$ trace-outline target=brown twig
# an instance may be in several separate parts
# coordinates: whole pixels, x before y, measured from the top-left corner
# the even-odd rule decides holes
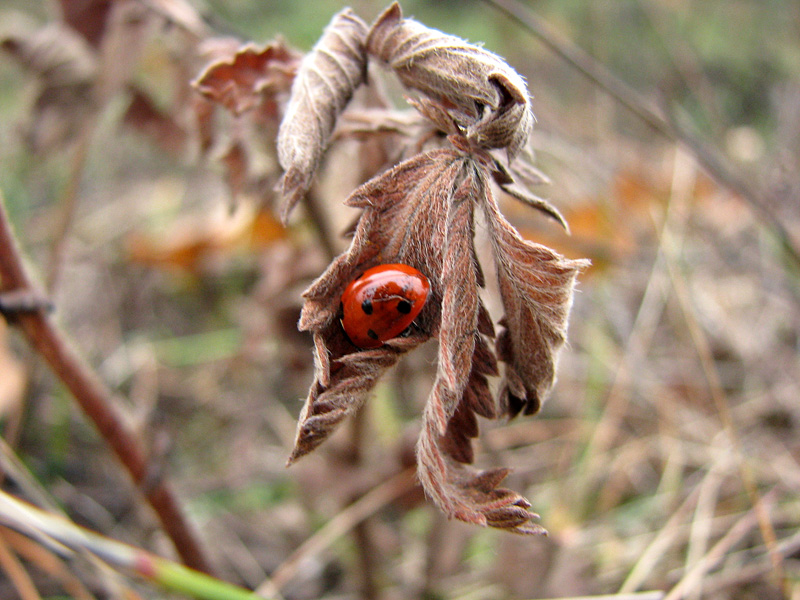
[[[779,218],[770,208],[763,192],[738,175],[726,162],[719,152],[709,146],[671,118],[665,116],[635,90],[598,61],[575,44],[563,39],[553,31],[531,10],[516,0],[484,0],[513,19],[557,55],[657,132],[667,138],[683,146],[693,154],[705,172],[721,185],[742,198],[773,231],[787,255],[796,265],[800,267],[800,252],[791,235]]]
[[[146,481],[150,472],[147,455],[136,436],[131,430],[114,402],[112,393],[67,342],[66,338],[42,308],[15,314],[11,320],[27,337],[31,345],[45,360],[58,377],[74,396],[83,411],[94,423],[100,434],[112,449],[137,485]],[[186,565],[205,572],[211,572],[211,565],[195,533],[185,517],[173,491],[164,479],[160,479],[146,489],[142,490]],[[0,291],[31,290],[35,288],[23,267],[22,258],[12,231],[1,193],[0,195]]]

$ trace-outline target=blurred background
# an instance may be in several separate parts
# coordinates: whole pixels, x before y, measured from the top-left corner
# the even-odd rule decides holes
[[[55,317],[101,378],[112,387],[160,471],[171,480],[224,577],[253,588],[279,569],[284,598],[563,598],[612,593],[621,598],[800,599],[800,43],[800,4],[793,0],[520,1],[528,27],[487,2],[402,1],[404,14],[501,54],[527,79],[537,120],[531,144],[550,183],[535,190],[565,213],[571,236],[531,209],[507,200],[503,210],[525,237],[594,264],[580,279],[556,387],[540,415],[504,423],[484,422],[477,448],[479,466],[512,466],[508,486],[528,497],[550,536],[528,539],[447,521],[414,489],[401,490],[357,519],[342,511],[410,464],[419,416],[435,372],[435,347],[410,354],[379,386],[360,418],[290,470],[284,467],[313,368],[310,339],[294,330],[304,288],[346,244],[339,203],[358,182],[345,153],[327,163],[320,209],[333,233],[324,244],[306,218],[284,229],[262,202],[274,183],[273,122],[247,123],[218,112],[201,118],[192,82],[214,55],[214,37],[264,44],[279,35],[301,53],[310,49],[342,2],[131,1],[128,16],[109,26],[110,2],[3,0],[0,18],[0,188],[29,266],[55,303]],[[9,325],[0,319],[0,435],[37,481],[78,524],[169,556],[173,551],[124,472],[70,396]],[[43,597],[64,597],[64,579],[29,556],[24,562]],[[632,111],[557,52],[621,80]],[[347,532],[311,552],[291,554],[336,516],[348,523]],[[111,597],[105,580],[83,565],[71,565],[98,598]],[[381,4],[359,0],[348,4],[369,23],[384,9]],[[0,570],[0,597],[16,597],[17,589]],[[123,582],[143,598],[165,597],[149,587]],[[530,27],[540,23],[552,36],[549,46]],[[63,13],[72,28],[56,28]]]

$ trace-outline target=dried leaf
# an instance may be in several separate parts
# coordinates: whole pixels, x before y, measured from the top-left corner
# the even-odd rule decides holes
[[[489,150],[503,147],[511,159],[523,148],[533,122],[524,82],[500,57],[404,18],[395,3],[375,22],[366,40],[366,50],[389,65],[407,87],[423,92],[423,97],[409,100],[422,117],[449,136],[436,141],[449,146],[419,154],[359,186],[344,203],[361,210],[350,245],[304,293],[305,303],[297,326],[314,334],[315,377],[301,415],[291,462],[316,448],[344,418],[363,404],[378,378],[404,353],[434,336],[439,340],[437,375],[423,414],[423,427],[416,446],[418,477],[428,496],[450,517],[520,533],[542,533],[525,498],[500,486],[508,469],[476,471],[467,466],[474,458],[472,443],[479,430],[478,417],[495,418],[501,413],[534,412],[553,381],[555,354],[562,343],[575,275],[586,262],[566,260],[544,247],[523,241],[498,211],[489,186],[493,180],[518,199],[563,222],[555,208],[515,184],[517,172],[525,183],[544,179],[534,171],[503,166]],[[426,275],[431,285],[430,297],[408,334],[369,351],[354,347],[339,323],[341,294],[349,283],[367,269],[381,263],[406,263]],[[348,93],[336,95],[328,87],[315,99],[297,77],[293,91],[294,116],[282,125],[282,139],[281,164],[287,170],[282,183],[287,199],[285,215],[308,188]],[[496,343],[492,321],[478,294],[485,281],[474,246],[474,210],[482,205],[492,243],[506,316]],[[410,128],[381,116],[362,116],[363,128],[348,121],[348,135],[388,131],[414,136],[422,148],[431,129]],[[506,362],[501,411],[490,391],[489,378],[498,375],[498,358]],[[332,67],[314,59],[309,74]]]
[[[404,85],[427,95],[430,99],[443,105],[468,140],[480,148],[506,148],[509,159],[517,155],[528,140],[534,121],[524,80],[500,57],[480,47],[428,27],[412,19],[404,19],[399,5],[395,1],[374,23],[367,39],[367,51],[380,59],[393,70]]]
[[[554,381],[557,352],[565,341],[567,323],[575,278],[579,270],[588,267],[588,261],[566,259],[548,248],[522,239],[499,211],[493,198],[487,195],[483,203],[489,233],[492,241],[501,297],[506,312],[496,344],[498,358],[506,363],[505,379],[501,392],[501,404],[512,417],[522,411],[527,415],[537,412]]]
[[[93,46],[98,47],[104,35],[108,16],[113,4],[113,0],[59,0],[62,15],[65,22],[72,28],[77,31]]]
[[[12,56],[30,73],[38,79],[39,87],[36,99],[24,126],[26,141],[35,152],[46,152],[71,140],[81,131],[86,117],[94,107],[93,84],[98,69],[97,58],[93,50],[79,34],[63,24],[51,24],[38,28],[23,16],[14,12],[3,14],[0,20],[0,47]]]
[[[194,87],[206,97],[220,104],[234,114],[239,115],[256,107],[267,97],[289,91],[301,58],[280,39],[259,48],[252,44],[247,44],[238,48],[234,55],[211,63],[193,83]]]
[[[557,222],[563,227],[565,231],[569,232],[569,227],[566,220],[557,208],[556,208],[548,201],[532,194],[525,189],[516,185],[512,182],[500,186],[502,190],[517,200],[533,208],[542,212]]]
[[[339,423],[362,406],[379,378],[396,363],[402,354],[414,348],[428,339],[428,334],[420,333],[393,340],[379,348],[353,352],[354,348],[337,321],[314,333],[316,377],[299,418],[295,444],[287,464],[291,464],[317,447],[335,430]]]
[[[491,418],[496,417],[496,409],[489,390],[487,376],[497,374],[496,359],[478,329],[481,307],[477,294],[478,286],[477,267],[473,254],[473,209],[476,202],[488,194],[486,174],[474,162],[465,167],[461,184],[451,200],[447,217],[447,231],[442,274],[443,297],[440,336],[439,369],[433,390],[425,408],[422,431],[417,445],[419,478],[426,492],[448,515],[468,522],[502,528],[519,533],[542,533],[542,529],[529,523],[536,516],[527,510],[529,503],[515,492],[497,487],[505,475],[505,471],[474,473],[462,465],[473,461],[471,441],[478,433],[477,414]]]
[[[0,31],[0,47],[16,58],[23,67],[41,79],[45,87],[58,87],[86,85],[91,83],[97,72],[97,63],[95,54],[91,47],[74,31],[60,23],[52,23],[36,29],[31,22],[22,15],[15,13],[6,13],[2,15],[4,22]]]
[[[457,176],[462,168],[460,157],[453,152],[442,150],[416,156],[361,186],[345,201],[348,205],[363,208],[349,249],[334,260],[328,268],[303,294],[305,301],[298,326],[302,330],[313,330],[315,345],[315,379],[299,421],[297,437],[290,462],[311,451],[331,433],[343,418],[363,404],[379,377],[396,362],[400,355],[422,343],[436,333],[441,301],[440,283],[441,257],[445,231],[436,225],[444,219]],[[392,340],[378,349],[358,350],[347,338],[338,320],[340,297],[347,284],[365,270],[377,264],[396,262],[409,264],[428,276],[431,286],[431,296],[417,319],[418,327],[411,336]],[[405,223],[404,227],[395,227],[392,223]]]
[[[458,462],[468,465],[474,461],[474,455],[471,440],[479,434],[477,415],[491,420],[497,417],[497,413],[494,398],[489,387],[488,376],[498,376],[497,362],[493,352],[482,336],[476,336],[469,380],[457,408],[447,424],[447,430],[440,440],[440,450]]]
[[[284,222],[298,201],[305,195],[329,141],[338,117],[347,105],[356,89],[364,82],[366,75],[366,57],[364,48],[367,32],[367,25],[348,8],[334,16],[317,44],[303,60],[292,87],[291,98],[279,130],[277,143],[279,162],[285,173],[279,185],[284,197],[282,216]]]
[[[123,117],[123,122],[135,128],[151,138],[164,150],[174,154],[178,154],[184,151],[188,138],[187,134],[174,116],[163,111],[157,107],[150,97],[140,90],[133,88],[131,101]]]
[[[508,469],[493,469],[476,472],[457,462],[452,458],[441,453],[429,423],[424,421],[424,426],[417,445],[418,463],[418,475],[427,493],[448,516],[470,523],[504,529],[517,534],[543,534],[547,532],[540,526],[530,522],[539,516],[529,511],[530,503],[517,493],[498,486],[509,473]]]
[[[339,299],[346,285],[366,269],[381,263],[403,263],[415,267],[428,277],[432,288],[428,304],[418,319],[429,326],[438,320],[438,307],[441,301],[440,278],[445,231],[437,225],[444,221],[453,183],[460,169],[459,155],[449,150],[438,150],[416,156],[364,184],[354,191],[344,204],[364,209],[348,251],[335,259],[328,268],[303,294],[306,301],[299,324],[300,330],[318,330],[334,320],[338,311]]]
[[[458,188],[449,199],[445,227],[445,237],[443,249],[441,283],[442,292],[439,343],[438,372],[434,387],[426,407],[426,416],[433,418],[440,435],[444,433],[469,380],[478,319],[478,280],[476,263],[473,252],[473,203],[479,192],[480,180],[471,164],[467,164],[459,174],[462,180]]]

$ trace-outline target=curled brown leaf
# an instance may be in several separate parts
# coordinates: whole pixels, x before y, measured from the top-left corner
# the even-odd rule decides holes
[[[430,338],[439,318],[439,300],[430,300],[417,319],[418,326],[411,336],[394,339],[378,349],[360,350],[348,340],[338,320],[340,298],[345,286],[367,268],[380,263],[399,262],[413,266],[428,276],[433,287],[432,296],[438,296],[438,274],[441,270],[441,254],[432,253],[429,247],[421,245],[412,231],[420,233],[435,243],[445,233],[436,229],[438,221],[430,217],[446,212],[453,180],[460,167],[455,153],[448,151],[434,151],[410,159],[355,190],[345,203],[363,208],[349,249],[334,260],[328,268],[304,293],[305,300],[298,328],[314,332],[316,375],[298,423],[297,438],[290,459],[290,463],[311,451],[329,435],[344,418],[361,406],[379,377],[398,360],[399,356]],[[407,223],[411,229],[390,226],[397,222]]]
[[[247,44],[237,49],[234,55],[216,61],[210,64],[193,83],[194,87],[207,98],[222,105],[234,114],[239,115],[259,105],[265,97],[273,95],[277,92],[288,92],[300,61],[300,55],[289,48],[282,40],[278,39],[260,48],[252,44]]]
[[[279,161],[285,172],[279,186],[284,197],[282,216],[284,222],[298,201],[305,195],[329,141],[338,117],[347,105],[356,89],[365,81],[367,61],[364,46],[368,26],[348,8],[333,17],[317,44],[303,60],[292,87],[291,98],[279,130],[277,145]]]
[[[357,188],[344,203],[349,206],[363,209],[350,246],[347,251],[335,259],[328,268],[304,293],[305,303],[299,324],[301,330],[317,330],[334,320],[338,311],[339,299],[346,285],[366,269],[381,263],[402,263],[410,265],[422,272],[430,280],[432,288],[430,301],[418,319],[428,327],[438,321],[438,309],[440,298],[441,249],[444,245],[445,230],[440,226],[447,213],[447,203],[451,194],[450,187],[460,168],[457,154],[448,150],[436,150],[413,157]]]
[[[398,361],[401,355],[427,340],[428,336],[421,334],[398,339],[377,349],[356,351],[345,335],[339,323],[335,322],[314,333],[316,376],[299,418],[294,448],[288,460],[288,465],[312,451],[328,437],[344,419],[362,406],[379,378]]]
[[[501,58],[483,48],[426,26],[413,19],[403,17],[399,4],[394,2],[373,24],[367,39],[367,52],[377,57],[391,68],[405,86],[420,91],[431,99],[443,104],[468,140],[480,148],[506,148],[509,158],[516,156],[527,141],[534,122],[526,87],[523,78]]]

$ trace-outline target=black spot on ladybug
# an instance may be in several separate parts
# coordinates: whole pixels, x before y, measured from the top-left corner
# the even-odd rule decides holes
[[[362,302],[361,307],[362,311],[367,315],[371,315],[373,312],[373,305],[371,300],[367,299]]]
[[[409,314],[412,308],[412,304],[407,300],[404,299],[399,301],[396,308],[399,313],[404,314]]]
[[[367,334],[368,337],[374,340],[379,340],[379,337],[377,333],[372,329],[368,329]]]

